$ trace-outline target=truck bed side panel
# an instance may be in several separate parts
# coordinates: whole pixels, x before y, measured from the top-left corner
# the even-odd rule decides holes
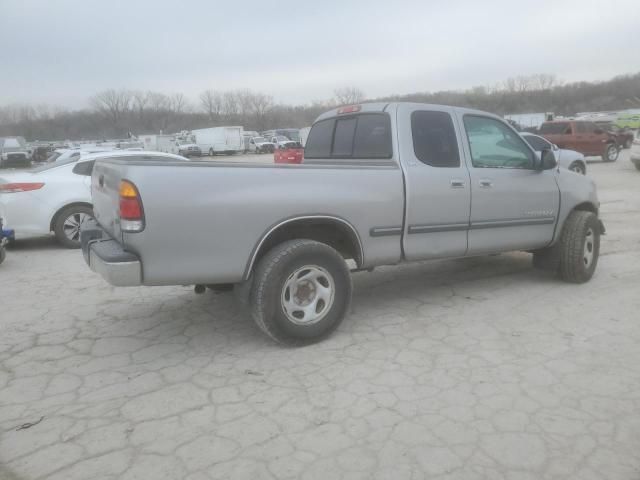
[[[118,165],[122,177],[134,181],[141,195],[147,225],[142,233],[122,234],[126,249],[140,255],[143,267],[143,282],[147,285],[230,283],[242,280],[248,261],[261,238],[275,225],[286,219],[301,216],[326,215],[344,219],[356,228],[364,249],[365,265],[398,263],[401,257],[401,237],[399,228],[396,235],[383,228],[401,226],[403,212],[403,194],[401,173],[399,167],[337,167],[210,164],[203,161],[182,164]],[[374,227],[387,234],[370,236]]]

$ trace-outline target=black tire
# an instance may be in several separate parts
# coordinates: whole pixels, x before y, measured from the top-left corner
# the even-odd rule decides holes
[[[4,246],[0,246],[0,263],[1,265],[4,261],[6,257],[6,252]]]
[[[76,235],[67,235],[70,233],[70,229],[65,227],[65,223],[71,217],[75,217],[79,224],[84,215],[88,215],[90,219],[93,219],[93,211],[91,207],[84,205],[72,205],[61,210],[56,217],[54,224],[54,233],[58,242],[66,248],[73,249],[81,248],[79,230]]]
[[[311,240],[299,239],[285,242],[275,247],[261,259],[255,271],[249,295],[249,307],[255,323],[264,333],[277,342],[292,346],[299,346],[315,343],[327,337],[339,326],[347,312],[350,304],[352,288],[350,272],[345,261],[337,251],[325,244]],[[297,301],[298,288],[304,288],[308,296],[315,295],[311,300],[314,304],[312,316],[318,315],[317,310],[320,305],[320,318],[304,325],[303,320],[294,320],[299,312],[287,313],[284,306],[289,295],[289,302]],[[328,291],[334,290],[330,301],[326,302],[316,299],[316,291],[312,285],[311,292],[304,285],[293,290],[290,282],[304,282],[305,272],[317,269],[324,271],[315,281],[328,284]]]
[[[581,162],[579,161],[575,161],[569,166],[569,170],[579,173],[583,175],[586,175],[586,169],[585,165]]]
[[[584,283],[591,279],[598,263],[601,227],[597,217],[594,213],[586,211],[573,211],[566,220],[559,241],[558,246],[559,273],[561,278],[565,281],[573,283]],[[587,261],[590,252],[591,260]]]
[[[637,170],[640,170],[640,161],[636,162],[634,162],[634,165]]]
[[[602,154],[602,160],[605,162],[614,162],[618,159],[619,151],[617,145],[611,143],[606,145]]]

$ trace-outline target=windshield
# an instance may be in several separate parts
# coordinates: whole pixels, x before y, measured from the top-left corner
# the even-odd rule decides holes
[[[47,157],[46,161],[47,163],[52,162],[53,162],[62,155],[61,154],[60,152],[53,152]]]
[[[253,137],[254,142],[257,143],[265,143],[268,141],[263,137]]]

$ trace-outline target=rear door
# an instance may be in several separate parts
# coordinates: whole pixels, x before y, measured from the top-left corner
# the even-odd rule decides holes
[[[574,122],[574,140],[572,149],[585,154],[592,154],[595,149],[596,135],[588,122],[576,121],[578,122]]]
[[[403,243],[405,257],[409,260],[462,256],[466,254],[471,198],[468,170],[463,159],[459,133],[450,108],[421,105],[400,104],[397,111],[399,144],[401,148],[401,159],[406,170],[406,207]]]
[[[524,250],[544,247],[552,241],[559,207],[559,190],[555,179],[556,169],[541,171],[535,169],[536,155],[515,130],[499,119],[474,113],[461,115],[458,119],[466,134],[465,150],[469,167],[471,186],[471,209],[468,242],[468,255],[475,255],[513,250]]]

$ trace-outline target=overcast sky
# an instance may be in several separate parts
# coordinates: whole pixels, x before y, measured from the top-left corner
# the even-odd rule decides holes
[[[56,104],[75,108],[85,106],[90,95],[107,88],[151,89],[167,93],[182,92],[194,101],[201,90],[248,88],[271,94],[278,103],[303,103],[331,97],[335,87],[358,85],[368,97],[495,84],[511,76],[551,72],[564,81],[603,80],[616,75],[640,71],[640,0],[593,1],[589,0],[453,0],[441,1],[365,0],[225,1],[209,0],[0,0],[0,105],[19,102]]]

